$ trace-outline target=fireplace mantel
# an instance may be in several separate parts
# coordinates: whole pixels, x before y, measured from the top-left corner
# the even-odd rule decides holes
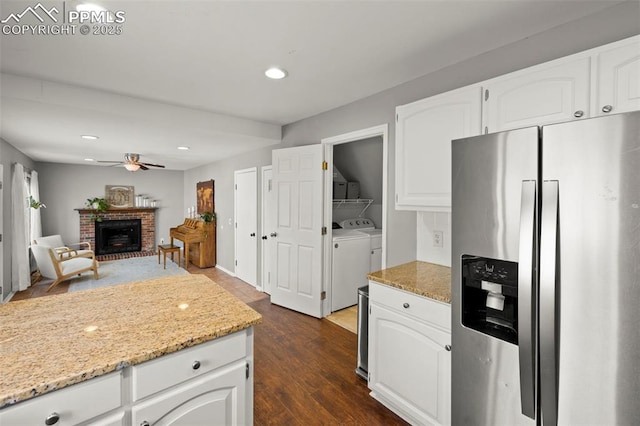
[[[114,212],[145,212],[154,211],[158,209],[158,207],[131,207],[129,208],[110,208],[105,211],[105,213]],[[91,208],[76,208],[75,210],[81,213],[86,213],[90,214],[93,213],[95,214],[98,210]]]

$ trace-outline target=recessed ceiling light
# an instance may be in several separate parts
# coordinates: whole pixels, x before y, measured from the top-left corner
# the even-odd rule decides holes
[[[188,150],[191,148],[187,146],[178,146],[177,149],[180,150]]]
[[[279,68],[275,67],[271,67],[273,68],[270,68],[265,71],[265,75],[269,78],[274,79],[281,79],[286,78],[288,74],[286,70]]]
[[[91,162],[97,161],[95,159],[91,158],[85,158],[84,161]]]
[[[89,140],[96,140],[100,138],[98,136],[90,135],[81,135],[81,138]]]

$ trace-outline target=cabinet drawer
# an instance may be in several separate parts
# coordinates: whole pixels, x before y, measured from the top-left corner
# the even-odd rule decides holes
[[[208,372],[234,361],[246,357],[247,349],[247,334],[246,330],[186,349],[132,367],[133,393],[133,400],[137,401],[147,396]]]
[[[372,281],[370,281],[369,292],[370,302],[378,304],[440,327],[446,330],[451,330],[451,308],[449,304],[443,303],[396,288]]]
[[[55,413],[60,417],[55,426],[75,425],[86,421],[121,406],[121,372],[116,372],[103,376],[31,399],[0,411],[0,425],[44,425],[47,418]]]

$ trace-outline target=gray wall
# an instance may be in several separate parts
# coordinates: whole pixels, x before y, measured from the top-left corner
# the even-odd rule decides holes
[[[12,253],[11,249],[13,236],[12,229],[11,197],[12,187],[12,165],[17,162],[29,169],[35,169],[35,163],[28,157],[4,140],[0,139],[0,162],[3,166],[3,177],[2,175],[3,187],[2,214],[3,220],[2,240],[3,246],[3,267],[2,282],[3,294],[0,295],[2,301],[6,298],[10,292],[11,284],[11,273]]]
[[[607,9],[601,12],[483,54],[358,101],[283,127],[283,142],[272,149],[319,143],[321,139],[383,124],[389,123],[388,170],[389,204],[387,208],[387,265],[391,266],[416,259],[416,212],[395,211],[393,202],[395,191],[395,107],[450,90],[498,76],[513,71],[629,37],[640,33],[640,3],[632,0]],[[218,263],[232,272],[234,248],[233,230],[227,219],[233,218],[233,170],[271,164],[269,148],[185,172],[185,206],[194,204],[195,197],[194,190],[197,181],[212,178],[216,180],[216,209],[224,222],[218,222]]]
[[[157,200],[159,204],[156,213],[156,243],[162,238],[168,239],[170,227],[175,227],[183,222],[187,210],[183,206],[183,189],[184,171],[156,170],[129,172],[121,167],[113,167],[48,163],[36,163],[36,169],[39,174],[40,195],[47,208],[41,211],[43,235],[61,234],[64,241],[71,243],[79,241],[79,213],[73,209],[84,208],[86,198],[105,197],[105,185],[133,185],[137,194],[141,194]]]

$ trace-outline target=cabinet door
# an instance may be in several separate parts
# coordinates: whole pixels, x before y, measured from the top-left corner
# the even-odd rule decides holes
[[[438,95],[396,108],[396,210],[407,210],[449,211],[451,204],[451,140],[481,134],[481,87],[473,86]]]
[[[503,76],[488,83],[485,88],[484,105],[483,109],[485,133],[492,133],[500,131],[565,121],[589,117],[590,69],[590,59],[586,57],[548,66],[539,66]]]
[[[438,329],[400,314],[372,301],[369,322],[369,386],[372,391],[371,395],[382,402],[405,419],[421,424],[448,424],[450,420],[450,393],[451,383],[450,379],[451,361],[450,352],[444,348],[450,343],[450,335]]]
[[[370,266],[370,272],[375,272],[381,270],[382,266],[382,249],[371,249]]]
[[[132,425],[138,425],[147,422],[154,425],[182,425],[186,426],[205,425],[232,425],[245,424],[247,419],[245,406],[246,392],[246,365],[244,361],[239,361],[212,374],[206,375],[175,387],[154,397],[143,401],[132,408]]]
[[[604,115],[610,113],[617,113],[640,110],[640,35],[621,44],[617,43],[612,47],[597,53],[596,58],[597,63],[596,102],[594,115]]]

